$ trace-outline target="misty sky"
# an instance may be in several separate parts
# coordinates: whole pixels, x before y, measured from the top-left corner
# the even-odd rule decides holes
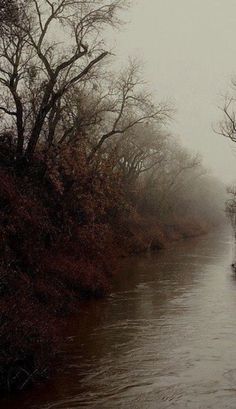
[[[220,119],[221,114],[218,108],[222,101],[221,96],[229,90],[230,80],[236,72],[236,0],[135,0],[127,16],[129,24],[122,28],[122,32],[116,35],[117,53],[120,60],[125,64],[128,56],[136,56],[144,61],[144,76],[151,84],[157,97],[161,99],[171,99],[176,104],[177,112],[172,127],[173,131],[180,136],[186,146],[202,154],[205,165],[224,181],[228,183],[236,178],[236,143],[234,150],[228,140],[216,135],[212,130],[212,125]]]

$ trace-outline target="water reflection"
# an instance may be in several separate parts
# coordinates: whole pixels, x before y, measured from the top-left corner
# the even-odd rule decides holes
[[[125,260],[121,268],[122,273],[117,277],[111,297],[107,300],[82,305],[79,319],[70,323],[69,336],[64,347],[67,361],[58,375],[46,385],[41,385],[31,392],[27,392],[19,399],[4,401],[9,409],[44,409],[101,408],[108,409],[129,408],[145,409],[164,408],[219,409],[236,407],[236,282],[230,266],[234,251],[231,232],[225,230],[200,239],[182,243],[158,254]]]

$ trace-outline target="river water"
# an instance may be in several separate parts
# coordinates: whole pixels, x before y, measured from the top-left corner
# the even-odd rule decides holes
[[[225,229],[201,238],[172,245],[169,249],[156,254],[127,259],[122,262],[121,272],[115,282],[113,292],[107,300],[86,303],[81,306],[80,318],[71,323],[68,336],[62,348],[66,361],[56,376],[45,384],[37,386],[32,391],[25,391],[22,395],[4,400],[0,405],[1,409],[75,409],[79,408],[100,409],[162,409],[166,408],[185,409],[232,409],[236,409],[236,279],[230,267],[235,251],[232,231]]]

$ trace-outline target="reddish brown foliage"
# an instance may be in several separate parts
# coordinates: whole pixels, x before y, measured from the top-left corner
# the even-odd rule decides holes
[[[33,372],[39,370],[42,366],[40,358],[44,354],[44,363],[51,344],[56,337],[60,323],[59,317],[78,307],[78,302],[82,297],[103,296],[109,288],[109,278],[114,269],[116,255],[115,240],[111,225],[115,215],[122,206],[122,200],[117,200],[121,193],[119,183],[114,184],[114,176],[108,172],[109,166],[104,165],[99,172],[85,167],[85,162],[73,160],[73,152],[65,150],[59,159],[55,157],[47,159],[46,164],[39,156],[25,174],[0,168],[0,206],[1,244],[0,309],[1,313],[0,332],[0,380],[0,386],[7,388],[22,387]]]
[[[61,325],[61,317],[71,311],[77,311],[80,298],[103,296],[109,289],[111,275],[115,272],[117,255],[162,249],[169,240],[196,235],[196,222],[188,223],[179,221],[170,226],[158,223],[154,217],[141,216],[127,198],[118,173],[114,172],[112,163],[104,159],[99,163],[88,165],[83,149],[64,148],[45,158],[40,152],[29,169],[20,168],[8,169],[0,166],[0,251],[1,261],[0,284],[0,388],[22,388],[32,379],[32,375],[44,371],[44,363],[52,349],[51,344],[56,341]]]

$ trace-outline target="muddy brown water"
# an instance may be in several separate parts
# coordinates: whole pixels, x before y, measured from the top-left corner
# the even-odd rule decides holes
[[[186,408],[195,409],[236,409],[236,279],[230,267],[235,251],[233,235],[229,228],[197,239],[172,245],[170,249],[154,254],[130,258],[122,262],[121,272],[115,281],[113,292],[108,299],[84,304],[81,308],[80,318],[70,323],[70,333],[61,348],[66,362],[54,378],[45,383],[14,397],[4,399],[0,401],[0,409],[75,409],[79,408],[100,409],[163,409],[169,408],[182,409]]]

